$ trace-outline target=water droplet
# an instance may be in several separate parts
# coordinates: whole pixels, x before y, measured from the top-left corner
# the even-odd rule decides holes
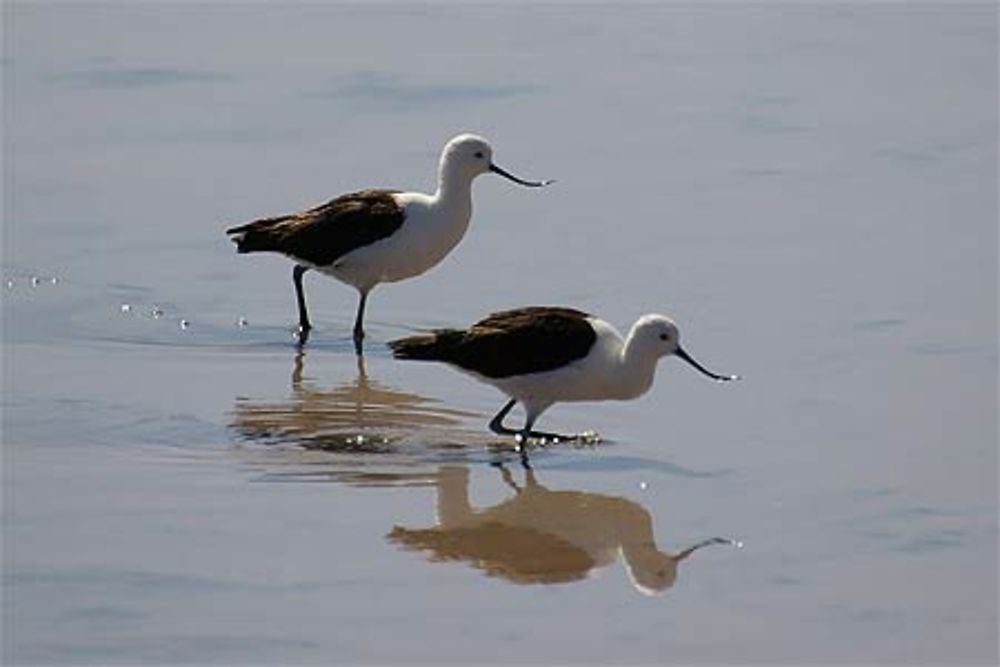
[[[639,489],[643,491],[647,490],[648,488],[648,483],[645,481],[641,481],[639,484]]]
[[[190,325],[189,321],[185,319],[181,319],[179,323],[180,328],[183,329],[188,329]]]
[[[161,308],[157,306],[153,306],[152,311],[151,309],[151,314],[153,318],[158,319],[163,316],[164,312]]]
[[[736,540],[732,540],[731,543],[734,547],[738,549],[742,549],[744,548],[744,544],[742,541]]]
[[[121,313],[126,314],[131,313],[132,309],[131,305],[127,303],[123,303],[120,307]]]
[[[37,276],[32,276],[30,280],[31,285],[36,287],[40,285],[42,279]]]
[[[11,279],[6,281],[6,286],[8,289],[12,289],[15,285],[15,281]]]
[[[239,317],[236,323],[238,327],[243,328],[247,327],[249,323],[245,317]]]
[[[57,277],[51,277],[49,282],[51,283],[49,284],[55,285],[59,283],[60,279]]]

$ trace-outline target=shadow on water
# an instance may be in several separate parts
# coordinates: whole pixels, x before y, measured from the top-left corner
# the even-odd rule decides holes
[[[437,526],[418,529],[395,526],[385,539],[406,549],[420,551],[433,562],[464,562],[488,575],[519,584],[548,584],[581,581],[620,558],[635,588],[645,594],[662,593],[675,584],[680,563],[700,548],[712,544],[742,545],[732,540],[719,538],[705,540],[675,553],[661,551],[656,544],[650,512],[638,503],[625,498],[582,491],[551,490],[539,483],[533,469],[524,470],[524,484],[519,486],[511,472],[502,466],[496,466],[503,481],[513,492],[513,496],[491,507],[476,509],[470,503],[469,470],[466,466],[446,465],[421,480],[410,474],[408,482],[435,486],[437,493]]]
[[[461,429],[464,420],[475,415],[442,406],[432,399],[388,387],[368,377],[363,356],[357,358],[357,375],[353,380],[323,390],[304,374],[306,353],[300,350],[294,356],[290,398],[274,401],[261,401],[237,397],[229,427],[242,441],[271,445],[284,445],[310,450],[345,453],[393,453],[403,444],[420,444],[431,449],[461,449],[474,435]]]

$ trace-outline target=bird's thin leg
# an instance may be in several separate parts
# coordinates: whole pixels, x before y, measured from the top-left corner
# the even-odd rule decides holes
[[[499,435],[512,435],[517,437],[517,448],[521,455],[522,466],[530,470],[527,451],[527,442],[529,438],[549,438],[572,439],[571,437],[561,436],[555,434],[533,431],[532,427],[539,414],[527,413],[524,428],[517,430],[504,426],[502,422],[506,416],[518,401],[512,398],[500,410],[489,423],[490,430]]]
[[[301,346],[307,342],[312,325],[309,321],[302,283],[302,278],[306,271],[308,271],[308,267],[301,265],[295,265],[293,269],[293,282],[295,287],[299,314],[298,339]]]
[[[356,354],[360,357],[363,353],[362,343],[364,336],[363,323],[368,291],[360,291],[360,296],[353,332],[353,337]]]
[[[510,399],[493,418],[489,423],[489,427],[492,432],[499,435],[516,435],[522,432],[502,425],[503,420],[517,402],[516,399]]]

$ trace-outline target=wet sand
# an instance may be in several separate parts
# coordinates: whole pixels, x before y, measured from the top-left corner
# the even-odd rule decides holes
[[[997,659],[997,87],[995,7],[639,5],[629,11],[550,5],[520,13],[495,7],[21,5],[4,7],[3,440],[3,662],[7,664],[598,663],[995,663]],[[554,445],[533,451],[531,472],[484,426],[505,397],[445,367],[391,360],[385,341],[426,327],[466,325],[491,310],[535,303],[569,305],[597,313],[624,329],[642,312],[664,312],[679,321],[685,347],[708,366],[745,377],[729,387],[710,382],[677,360],[663,360],[652,392],[633,403],[559,404],[543,416],[545,429],[602,433],[596,446]],[[291,266],[279,257],[237,257],[222,231],[229,223],[312,205],[341,192],[372,185],[430,189],[439,145],[464,129],[490,136],[501,165],[558,183],[539,193],[484,176],[476,182],[473,227],[451,257],[425,277],[373,291],[364,364],[351,351],[354,291],[318,275],[306,277],[315,330],[304,352],[294,347]]]

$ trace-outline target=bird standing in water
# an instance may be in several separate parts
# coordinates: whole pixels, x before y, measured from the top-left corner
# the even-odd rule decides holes
[[[465,330],[444,329],[391,341],[390,346],[396,358],[445,362],[506,393],[511,398],[489,423],[490,429],[499,435],[517,435],[523,463],[527,464],[526,444],[529,438],[571,440],[585,438],[586,434],[564,435],[533,430],[534,423],[543,412],[556,402],[574,401],[627,400],[641,396],[652,386],[658,359],[671,355],[678,356],[712,379],[719,381],[737,380],[738,376],[717,374],[703,367],[680,346],[678,329],[672,320],[662,315],[652,314],[641,316],[624,339],[608,322],[571,308],[535,306],[494,313]],[[510,429],[502,421],[518,401],[525,409],[525,421],[522,429]]]
[[[363,322],[368,293],[379,283],[398,281],[422,274],[443,260],[464,236],[472,215],[471,184],[477,175],[492,172],[527,187],[541,187],[553,181],[528,181],[513,175],[493,163],[491,146],[484,138],[470,134],[462,134],[451,139],[442,150],[439,163],[437,190],[432,194],[381,189],[364,190],[343,195],[319,206],[301,212],[258,220],[225,230],[236,244],[239,253],[278,252],[294,260],[293,278],[299,313],[298,338],[300,346],[307,341],[312,325],[308,316],[302,281],[303,275],[311,268],[357,288],[359,299],[353,332],[356,354],[362,354]]]

